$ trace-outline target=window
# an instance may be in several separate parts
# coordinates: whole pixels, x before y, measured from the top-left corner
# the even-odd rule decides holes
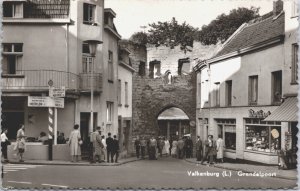
[[[121,81],[119,78],[118,83],[118,106],[122,106],[122,103],[121,98],[122,100],[121,93]]]
[[[294,17],[298,17],[299,11],[298,4],[298,0],[292,0],[292,15],[290,16]]]
[[[92,4],[83,3],[83,23],[88,24],[94,24],[95,20],[95,12],[96,6]]]
[[[188,58],[184,58],[186,59],[179,59],[178,62],[178,75],[187,74],[190,72],[190,62]]]
[[[259,151],[261,152],[276,153],[276,151],[281,149],[281,131],[280,122],[278,125],[273,122],[273,124],[269,123],[270,122],[266,123],[259,119],[247,119],[245,120],[246,124],[245,140],[246,142],[245,147],[246,150]]]
[[[138,75],[139,74],[141,76],[145,76],[145,72],[146,74],[145,69],[145,62],[142,62],[141,60],[139,67]]]
[[[292,84],[296,84],[298,80],[298,46],[299,48],[298,44],[293,44],[292,47],[292,64],[291,68],[292,66],[291,82]]]
[[[220,106],[220,89],[219,91],[220,87],[220,82],[216,82],[215,85],[214,89],[215,101],[215,106],[218,107]]]
[[[130,106],[128,104],[128,82],[125,82],[125,107],[126,107]]]
[[[2,68],[3,74],[15,75],[21,73],[21,64],[23,52],[23,44],[21,43],[4,43],[3,46],[3,51]]]
[[[108,80],[109,82],[113,82],[114,77],[113,64],[113,53],[112,51],[108,51]]]
[[[110,124],[113,120],[113,102],[107,102],[107,122],[110,122]]]
[[[92,60],[93,58],[91,57],[88,44],[84,43],[82,45],[82,67],[83,67],[82,69],[83,73],[91,73],[92,69],[94,68],[93,65],[93,60]]]
[[[223,139],[225,143],[225,148],[228,149],[232,150],[236,150],[236,120],[234,119],[216,119],[216,121],[218,125],[218,129],[219,133],[218,133]]]
[[[23,18],[23,3],[21,2],[4,2],[3,5],[3,15],[4,17],[13,18]]]
[[[231,106],[232,98],[232,80],[228,80],[230,81],[226,81],[226,90],[225,94],[226,93],[225,97],[226,103],[225,102],[226,106]]]
[[[155,78],[161,75],[161,70],[160,61],[154,60],[156,61],[151,61],[149,65],[149,77],[151,78]]]
[[[281,103],[282,91],[282,71],[278,71],[276,72],[272,72],[272,103],[275,104],[279,104]]]
[[[249,105],[255,105],[257,104],[258,94],[258,77],[257,75],[255,76],[249,76]]]

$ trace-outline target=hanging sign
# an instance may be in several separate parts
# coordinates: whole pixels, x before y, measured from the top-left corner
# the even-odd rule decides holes
[[[54,98],[43,96],[28,96],[28,107],[49,107],[64,108],[64,99],[62,98]]]
[[[64,86],[59,88],[54,87],[50,87],[49,90],[49,97],[65,97],[65,88]]]

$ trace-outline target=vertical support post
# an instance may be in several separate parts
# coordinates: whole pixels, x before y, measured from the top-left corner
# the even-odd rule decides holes
[[[90,107],[91,111],[90,118],[91,116],[90,121],[89,133],[93,132],[93,126],[94,121],[93,118],[94,120],[93,113],[93,108],[94,90],[93,83],[94,85],[94,75],[93,77],[94,73],[94,57],[91,57],[91,105]]]
[[[51,162],[52,160],[52,154],[53,154],[52,150],[53,134],[54,119],[54,115],[53,108],[49,107],[48,110],[48,132],[49,130],[48,139],[49,137],[48,142],[48,158]]]
[[[183,136],[182,135],[182,130],[181,121],[179,121],[179,137]]]
[[[167,121],[167,139],[170,140],[170,121]]]
[[[58,129],[57,124],[57,108],[54,108],[54,145],[57,145],[57,135],[58,137],[57,133]]]

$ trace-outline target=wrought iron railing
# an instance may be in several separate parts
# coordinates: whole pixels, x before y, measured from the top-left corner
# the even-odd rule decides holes
[[[102,89],[102,74],[100,73],[80,73],[79,77],[80,79],[80,85],[79,87],[81,91],[90,91],[91,89],[91,82],[93,79],[93,87],[94,91],[101,91]]]
[[[67,90],[68,89],[74,90],[78,90],[79,86],[79,76],[73,73],[63,71],[49,70],[20,70],[15,72],[17,73],[15,74],[8,74],[2,73],[1,80],[1,88],[4,89],[46,89],[50,86],[48,84],[49,80],[52,80],[54,88],[55,87],[60,87],[65,86]]]

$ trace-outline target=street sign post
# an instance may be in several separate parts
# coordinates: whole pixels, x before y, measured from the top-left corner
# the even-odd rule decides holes
[[[65,97],[65,88],[64,86],[59,88],[54,87],[50,87],[49,90],[49,97]]]

